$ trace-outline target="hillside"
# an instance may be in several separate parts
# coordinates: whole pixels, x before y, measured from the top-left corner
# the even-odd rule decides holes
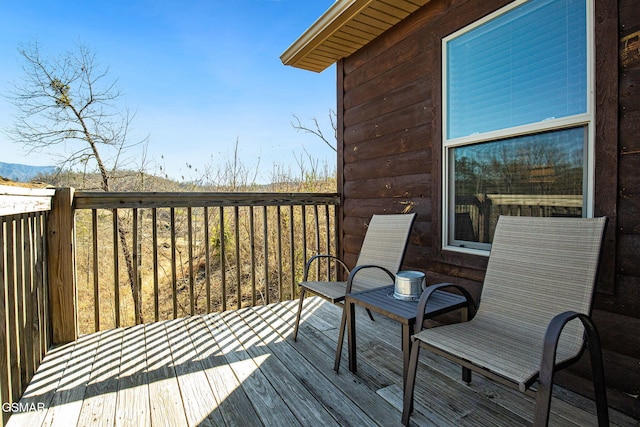
[[[12,181],[23,182],[28,182],[38,175],[50,174],[56,171],[57,168],[53,166],[33,166],[21,164],[17,164],[0,162],[0,177],[3,177]]]

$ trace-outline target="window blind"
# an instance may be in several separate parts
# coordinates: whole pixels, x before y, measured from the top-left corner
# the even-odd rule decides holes
[[[524,125],[583,113],[587,111],[586,6],[584,0],[532,0],[448,42],[446,46],[447,70],[447,138],[451,139]]]

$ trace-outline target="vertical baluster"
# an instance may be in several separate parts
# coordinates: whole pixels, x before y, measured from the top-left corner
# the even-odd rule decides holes
[[[263,243],[264,265],[264,284],[265,300],[265,304],[270,304],[269,276],[269,264],[268,260],[269,256],[268,247],[268,221],[267,206],[263,206]]]
[[[112,222],[113,228],[113,239],[114,283],[114,315],[115,327],[117,328],[121,326],[120,311],[120,297],[119,274],[119,264],[118,259],[119,249],[118,226],[118,209],[112,209],[113,218]]]
[[[152,210],[152,249],[153,277],[154,299],[154,318],[157,323],[159,320],[159,289],[158,266],[158,237],[157,226],[158,228],[157,219],[157,208],[153,207]]]
[[[34,297],[36,301],[36,309],[35,313],[34,326],[38,330],[36,349],[37,350],[36,359],[37,366],[39,366],[44,353],[48,349],[44,347],[43,337],[46,333],[45,325],[43,323],[43,301],[44,297],[43,288],[43,261],[41,249],[41,220],[43,216],[43,212],[34,213],[33,220],[33,234],[34,244],[33,248],[34,268]]]
[[[193,215],[192,208],[188,206],[187,211],[187,222],[188,244],[188,257],[189,279],[189,290],[190,312],[192,316],[195,314],[195,300],[194,277],[193,248]]]
[[[20,375],[22,387],[26,387],[27,383],[26,374],[28,370],[28,359],[26,353],[26,335],[25,324],[26,320],[25,291],[24,264],[22,248],[23,248],[24,228],[24,215],[15,216],[15,246],[14,250],[15,262],[15,273],[16,301],[17,305],[16,310],[17,332],[20,363]]]
[[[135,324],[139,324],[142,317],[142,298],[141,294],[142,292],[139,268],[140,254],[138,244],[139,246],[138,219],[138,209],[134,208],[132,211],[132,246],[133,252],[132,256],[133,270],[133,286],[137,289],[132,296],[138,301],[134,302],[134,307],[138,306],[140,310],[140,317],[138,313],[134,313],[134,320]]]
[[[5,261],[5,254],[8,252],[5,243],[5,225],[6,227],[5,217],[0,217],[0,246],[2,249],[0,256],[0,346],[6,353],[10,347],[9,340],[9,330],[10,326],[7,318],[8,314],[8,305],[9,301],[6,294],[8,290],[8,279],[5,274],[6,270]],[[11,363],[8,355],[0,358],[0,375],[3,379],[0,383],[0,402],[11,402],[11,389],[12,377],[10,367]],[[0,417],[2,417],[3,425],[8,420],[8,414],[2,413]]]
[[[302,262],[305,263],[308,258],[307,251],[307,227],[306,208],[305,204],[300,206],[301,213],[302,235]]]
[[[256,282],[255,259],[255,243],[254,210],[254,206],[249,206],[249,218],[250,234],[249,238],[250,244],[250,253],[251,287],[251,296],[252,306],[256,306]]]
[[[236,283],[237,287],[236,291],[237,303],[236,305],[239,310],[242,306],[242,301],[241,282],[240,284],[241,276],[240,251],[239,223],[239,207],[234,205],[234,214],[235,236],[235,245],[236,267]]]
[[[227,310],[226,266],[225,258],[226,256],[225,225],[224,214],[224,207],[220,205],[219,210],[219,226],[220,248],[220,263],[221,285],[222,312]]]
[[[0,359],[0,367],[2,375],[5,378],[0,383],[0,395],[3,402],[12,402],[16,401],[20,394],[19,383],[19,375],[17,375],[15,366],[17,358],[15,342],[15,301],[13,281],[13,260],[12,256],[13,240],[12,232],[13,224],[13,220],[2,217],[0,224],[0,243],[3,249],[2,255],[0,257],[0,283],[3,285],[0,289],[0,327],[2,342],[2,347],[6,353],[6,357]]]
[[[340,239],[339,232],[340,234],[339,227],[340,222],[339,215],[339,210],[336,205],[334,207],[333,231],[334,233],[334,242],[335,246],[333,255],[337,257],[341,257],[341,249],[339,246],[340,242],[339,237]],[[336,279],[340,281],[340,274],[339,271],[343,270],[335,262],[334,264],[336,271]]]
[[[278,274],[278,295],[279,301],[283,301],[283,284],[282,253],[282,244],[281,207],[276,205],[277,229],[277,252]]]
[[[295,299],[296,292],[295,264],[295,254],[294,231],[294,212],[293,205],[289,205],[289,210],[290,222],[289,226],[290,244],[290,260],[291,282],[291,299]]]
[[[324,207],[325,213],[325,217],[324,222],[325,220],[326,244],[326,254],[332,254],[331,247],[331,231],[330,222],[329,205],[325,203]],[[326,266],[327,270],[326,271],[326,281],[332,281],[331,268],[331,263],[327,260]]]
[[[175,208],[170,208],[171,238],[171,261],[172,283],[172,302],[173,318],[176,319],[177,317],[177,287],[176,246],[176,233],[175,212]]]
[[[25,388],[28,383],[27,376],[27,372],[29,371],[27,351],[27,335],[26,324],[27,316],[25,270],[24,272],[25,262],[23,250],[25,245],[24,238],[24,213],[16,217],[16,246],[15,250],[16,262],[16,269],[17,277],[16,284],[18,311],[19,346],[21,367],[20,371],[22,387]]]
[[[209,313],[211,312],[211,292],[210,269],[210,251],[209,228],[209,210],[205,205],[203,215],[204,236],[205,258],[205,275],[206,297],[206,312]]]
[[[42,216],[42,212],[37,212],[32,215],[32,239],[33,243],[32,248],[33,270],[33,291],[34,317],[33,321],[34,335],[34,358],[36,370],[38,368],[43,356],[42,337],[45,332],[42,322],[42,302],[43,298],[42,287],[42,258],[40,252],[40,219]]]
[[[19,330],[17,326],[18,320],[16,286],[16,258],[15,254],[16,250],[15,233],[16,221],[14,216],[6,224],[6,276],[8,329],[9,329],[7,336],[8,340],[8,361],[10,372],[10,387],[11,393],[10,400],[13,402],[18,401],[22,390],[20,377],[21,365],[19,355]]]
[[[319,217],[318,204],[313,204],[314,211],[315,233],[315,254],[320,254],[320,232]],[[316,280],[320,280],[320,264],[319,261],[316,265]],[[303,261],[306,262],[306,259]]]
[[[93,262],[93,282],[94,304],[94,327],[95,331],[100,331],[100,303],[99,280],[99,265],[98,246],[99,248],[98,239],[98,218],[96,209],[92,209],[91,216],[92,214],[92,240]]]
[[[31,379],[36,369],[35,348],[37,341],[34,337],[37,333],[37,329],[34,325],[35,314],[34,295],[33,254],[33,224],[32,226],[33,213],[26,213],[24,216],[24,227],[23,231],[24,235],[23,255],[24,265],[25,289],[26,316],[25,321],[25,325],[27,349],[26,350],[28,359],[27,372],[27,384]]]
[[[41,326],[41,358],[43,358],[50,345],[50,329],[51,327],[49,318],[48,279],[45,272],[48,270],[48,257],[45,256],[46,238],[46,231],[47,213],[42,213],[38,218],[38,230],[39,234],[38,245],[38,251],[41,268],[40,274],[41,286]]]

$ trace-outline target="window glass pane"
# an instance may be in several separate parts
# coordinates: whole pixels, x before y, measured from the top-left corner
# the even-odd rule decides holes
[[[447,138],[450,139],[554,119],[587,112],[586,4],[585,0],[532,0],[480,26],[449,41],[446,46],[447,83]]]
[[[584,150],[587,131],[585,127],[575,128],[459,147],[451,149],[453,189],[454,214],[450,221],[452,229],[450,240],[487,243],[492,241],[493,232],[499,215],[540,216],[582,216],[585,162]]]

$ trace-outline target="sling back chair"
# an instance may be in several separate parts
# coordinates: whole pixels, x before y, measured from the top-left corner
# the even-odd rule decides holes
[[[463,381],[470,383],[472,371],[536,397],[534,426],[548,425],[554,373],[577,361],[583,352],[586,342],[590,352],[598,421],[599,425],[608,425],[608,411],[600,341],[594,324],[590,317],[600,251],[606,218],[542,218],[501,216],[497,224],[477,312],[471,321],[427,329],[415,333],[404,393],[402,423],[407,426],[413,407],[414,388],[420,348],[424,348],[463,366]],[[417,325],[422,325],[421,313],[434,290],[446,287],[463,288],[447,283],[427,287],[419,299]]]
[[[368,226],[358,259],[355,267],[351,272],[344,262],[335,256],[324,254],[315,255],[309,259],[305,266],[302,283],[299,283],[300,295],[293,337],[296,341],[303,305],[303,301],[307,291],[323,298],[335,304],[342,304],[348,289],[351,291],[362,290],[388,285],[394,282],[395,275],[401,266],[413,222],[415,218],[415,213],[410,214],[397,214],[373,215]],[[308,276],[312,263],[323,258],[334,260],[341,266],[348,275],[347,281],[308,281]],[[341,325],[341,332],[345,328],[344,319]]]

